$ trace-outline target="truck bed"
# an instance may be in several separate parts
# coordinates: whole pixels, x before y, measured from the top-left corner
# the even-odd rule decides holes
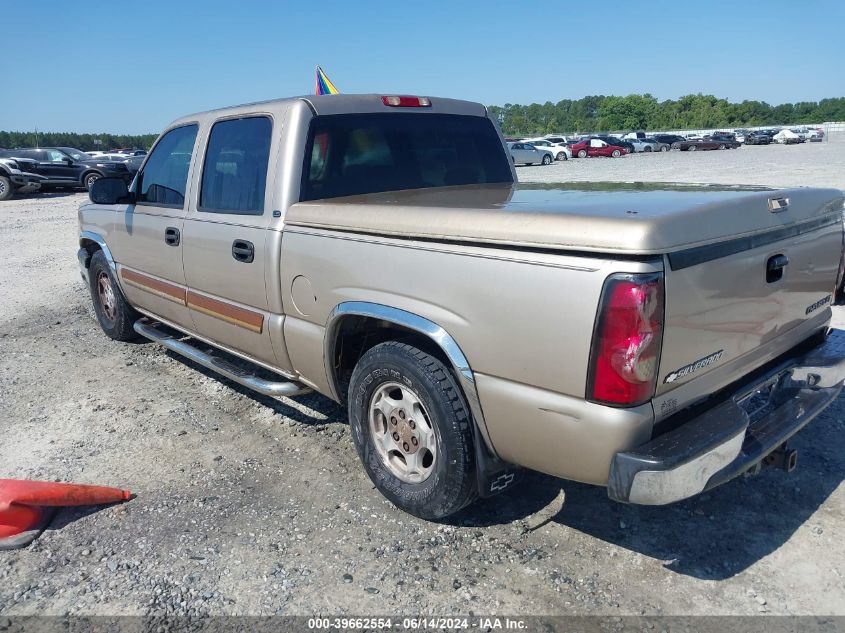
[[[684,186],[663,185],[621,187],[610,183],[603,187],[597,184],[479,185],[399,191],[304,202],[293,205],[287,212],[284,224],[414,238],[497,244],[506,246],[633,255],[667,254],[713,244],[728,238],[743,238],[774,229],[785,229],[812,220],[830,220],[837,213],[841,214],[843,193],[834,189],[794,189],[778,190],[756,187]],[[772,211],[780,200],[786,201],[787,207]]]

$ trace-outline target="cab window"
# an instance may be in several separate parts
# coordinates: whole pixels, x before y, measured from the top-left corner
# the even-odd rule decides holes
[[[190,162],[198,128],[195,123],[170,130],[156,144],[143,170],[138,176],[137,187],[137,203],[155,206],[182,207],[184,203]]]
[[[260,215],[264,212],[265,190],[272,130],[271,119],[261,116],[216,122],[211,131],[203,167],[200,198],[198,208],[203,212]],[[315,153],[312,149],[312,162]]]

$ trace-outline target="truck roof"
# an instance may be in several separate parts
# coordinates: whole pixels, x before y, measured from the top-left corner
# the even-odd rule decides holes
[[[382,101],[382,97],[401,93],[376,94],[306,95],[261,101],[214,109],[183,116],[173,121],[167,129],[192,122],[262,113],[268,114],[281,113],[297,103],[308,107],[316,115],[381,112],[424,113],[443,113],[476,116],[486,116],[486,107],[479,103],[469,101],[437,97],[430,97],[431,107],[387,107]]]

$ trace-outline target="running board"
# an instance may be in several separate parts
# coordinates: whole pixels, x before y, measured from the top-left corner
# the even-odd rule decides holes
[[[289,397],[308,393],[312,390],[294,382],[266,380],[258,377],[224,359],[202,351],[191,345],[182,341],[177,338],[158,329],[148,319],[142,318],[134,323],[133,328],[139,335],[162,345],[168,349],[197,363],[241,385],[268,396],[275,397]]]

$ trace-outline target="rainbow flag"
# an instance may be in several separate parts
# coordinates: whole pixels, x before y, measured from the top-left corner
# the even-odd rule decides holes
[[[321,68],[322,67],[317,66],[316,71],[316,95],[328,95],[339,94],[339,90],[334,85]]]

